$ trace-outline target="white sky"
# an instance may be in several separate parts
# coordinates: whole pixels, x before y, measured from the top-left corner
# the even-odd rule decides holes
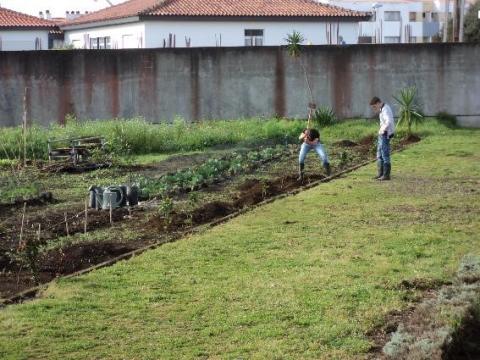
[[[0,6],[31,15],[38,16],[40,10],[41,11],[49,10],[53,17],[65,17],[65,11],[79,11],[83,13],[86,11],[94,11],[109,6],[107,0],[0,0]],[[126,1],[127,0],[110,0],[111,3],[116,4]]]

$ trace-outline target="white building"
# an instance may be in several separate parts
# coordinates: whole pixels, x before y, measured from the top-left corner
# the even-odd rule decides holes
[[[0,51],[40,50],[49,49],[49,41],[51,47],[55,33],[58,28],[54,22],[21,13],[0,7]]]
[[[360,11],[372,11],[373,15],[370,21],[359,23],[359,43],[413,43],[432,42],[432,40],[441,38],[440,32],[442,29],[445,15],[444,2],[438,1],[404,0],[380,0],[376,1],[368,0],[321,0],[326,3]],[[449,7],[451,12],[452,6]]]
[[[359,22],[369,20],[371,12],[361,12],[319,3],[313,0],[244,0],[240,1],[224,0],[171,0],[167,1],[149,0],[131,0],[124,3],[102,10],[82,16],[61,26],[65,33],[65,44],[71,44],[76,48],[98,49],[121,48],[196,47],[269,45],[273,46],[284,45],[287,34],[295,30],[303,34],[307,44],[338,44],[342,38],[347,43],[358,43]]]

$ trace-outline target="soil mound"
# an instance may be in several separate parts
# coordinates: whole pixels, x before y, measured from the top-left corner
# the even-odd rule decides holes
[[[354,147],[359,145],[359,144],[350,140],[346,139],[345,140],[341,140],[335,143],[334,144],[334,145],[342,147]]]
[[[42,271],[57,275],[58,274],[68,274],[91,266],[128,252],[132,251],[138,247],[138,243],[136,246],[129,246],[123,243],[105,242],[100,243],[78,244],[71,245],[58,250],[47,253],[43,262]]]
[[[374,144],[376,140],[376,139],[375,135],[371,134],[372,135],[368,135],[359,140],[358,144],[362,146],[370,146]]]
[[[421,141],[421,138],[418,136],[414,134],[411,134],[406,137],[400,140],[400,144],[402,145],[406,145],[414,143]]]
[[[192,221],[196,224],[202,224],[214,219],[223,217],[228,215],[234,211],[234,208],[229,204],[225,202],[218,201],[214,201],[206,204],[197,209],[193,211],[192,216]]]

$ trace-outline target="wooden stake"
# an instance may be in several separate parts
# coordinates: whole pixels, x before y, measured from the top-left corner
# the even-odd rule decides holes
[[[110,214],[110,224],[113,225],[112,209],[112,200],[110,195],[110,210],[109,208]]]
[[[24,204],[22,215],[21,229],[20,234],[19,246],[22,246],[23,240],[23,235],[24,223],[26,208],[26,201]]]
[[[313,109],[309,108],[308,117],[307,129],[311,129],[312,127],[311,121],[312,115],[312,110]]]
[[[23,106],[23,148],[24,166],[25,168],[27,161],[27,143],[26,139],[27,133],[27,97],[28,89],[26,86],[24,91]]]
[[[87,232],[88,215],[88,197],[85,202],[85,211],[84,228],[84,234],[88,233]]]
[[[64,213],[65,218],[66,234],[68,238],[69,235],[69,230],[68,223],[67,212]]]

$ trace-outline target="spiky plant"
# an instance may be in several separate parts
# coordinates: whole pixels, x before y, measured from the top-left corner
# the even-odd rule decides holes
[[[412,125],[416,126],[423,121],[424,117],[422,114],[418,104],[416,100],[417,90],[415,86],[410,86],[412,87],[407,87],[401,90],[400,91],[398,96],[394,98],[400,107],[398,125],[407,125],[407,134],[409,137],[412,133],[411,131]]]
[[[303,35],[299,32],[294,30],[291,34],[287,34],[287,38],[284,39],[287,43],[287,50],[290,56],[297,58],[301,55],[301,45],[305,39],[304,39]]]
[[[313,117],[314,123],[318,125],[319,127],[323,127],[333,125],[337,120],[336,115],[333,109],[327,106],[320,106],[314,113]]]
[[[297,59],[299,63],[302,68],[304,75],[306,84],[309,92],[310,98],[310,104],[314,104],[313,93],[309,81],[307,72],[305,67],[303,63],[300,58],[302,53],[302,44],[305,40],[303,36],[300,32],[293,30],[294,31],[286,36],[285,40],[287,43],[287,51],[289,55],[295,59]]]

